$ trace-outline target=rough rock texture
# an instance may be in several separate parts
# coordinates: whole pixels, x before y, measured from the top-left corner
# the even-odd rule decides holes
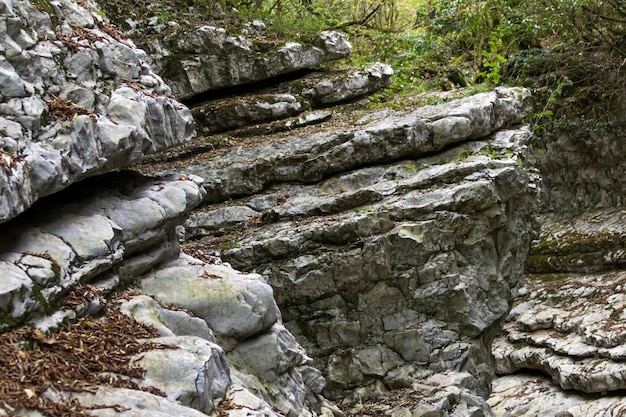
[[[177,255],[178,241],[175,229],[186,213],[202,200],[205,191],[194,181],[183,179],[168,181],[151,180],[129,172],[97,178],[77,185],[69,192],[56,197],[56,203],[48,200],[2,228],[2,235],[14,237],[0,242],[0,275],[4,277],[0,284],[0,313],[17,321],[27,320],[34,314],[48,312],[67,290],[78,283],[86,283],[110,277],[112,273],[118,281],[129,281],[163,261]]]
[[[315,416],[325,414],[331,416],[334,407],[319,395],[325,383],[320,371],[310,366],[311,360],[289,331],[282,325],[280,313],[273,297],[272,289],[260,275],[240,273],[225,265],[204,264],[193,258],[185,257],[165,265],[145,277],[139,284],[138,291],[155,297],[164,302],[186,309],[207,323],[216,342],[227,352],[218,364],[228,363],[239,383],[251,391],[259,404],[269,404],[284,415]],[[212,379],[206,383],[214,390],[216,385],[230,387],[230,381],[221,384]],[[169,372],[161,381],[182,381],[182,377],[171,378]],[[180,355],[176,354],[177,358],[172,370],[179,368],[187,369],[191,367],[178,365]],[[212,398],[224,397],[223,391],[208,395]],[[158,358],[157,364],[168,363],[168,359]],[[210,411],[212,402],[207,400],[205,411]],[[146,377],[146,383],[155,386],[150,381],[150,370]]]
[[[622,345],[626,339],[623,312],[625,299],[624,288],[626,273],[622,269],[624,252],[623,209],[615,208],[589,211],[571,220],[546,222],[529,258],[529,266],[543,275],[530,275],[524,295],[516,303],[504,326],[504,334],[493,344],[497,373],[508,374],[520,369],[537,369],[549,375],[553,381],[564,389],[574,389],[581,392],[591,393],[620,390],[626,388],[624,361],[626,354]]]
[[[60,191],[76,181],[137,162],[145,155],[182,142],[190,138],[194,130],[193,120],[188,108],[167,97],[169,89],[148,65],[146,55],[93,13],[69,0],[61,0],[50,3],[50,9],[44,12],[26,0],[4,1],[0,26],[0,133],[0,223],[12,218],[25,210],[41,197]]]
[[[569,213],[576,214],[588,209],[597,208],[609,208],[623,206],[626,202],[626,183],[623,179],[623,173],[626,168],[623,156],[626,152],[626,145],[623,136],[625,125],[622,121],[611,127],[601,126],[595,129],[586,129],[574,128],[569,130],[552,132],[541,141],[536,141],[528,154],[529,160],[540,172],[543,179],[542,212],[562,214]],[[581,114],[581,119],[588,116]]]
[[[214,100],[193,106],[192,113],[197,124],[198,133],[204,135],[252,125],[280,120],[297,115],[311,108],[323,107],[356,99],[375,92],[389,86],[393,72],[392,68],[385,64],[377,63],[362,71],[332,73],[331,75],[313,73],[303,79],[282,83],[275,87],[263,89],[261,93],[245,95]],[[264,127],[258,133],[277,131],[275,127]],[[292,122],[291,127],[297,127],[300,122]]]
[[[533,245],[527,261],[527,267],[529,271],[538,273],[557,272],[593,272],[619,269],[623,269],[626,265],[626,209],[618,206],[611,208],[597,208],[588,210],[575,216],[569,215],[560,218],[555,216],[544,216],[541,221],[542,226],[539,238]]]
[[[626,301],[625,289],[626,273],[622,271],[591,275],[560,274],[529,276],[526,292],[511,312],[504,327],[505,334],[494,342],[496,373],[509,374],[521,369],[536,369],[550,375],[553,381],[564,389],[574,389],[581,392],[592,393],[620,390],[626,388],[626,368],[624,362],[626,355],[623,344],[626,339],[623,312]]]
[[[0,134],[1,233],[13,238],[0,243],[0,325],[4,332],[25,322],[38,328],[2,345],[21,359],[30,346],[71,347],[53,336],[71,323],[88,327],[125,314],[153,328],[145,351],[126,359],[143,370],[126,380],[122,368],[107,369],[97,386],[79,380],[35,390],[20,386],[26,375],[11,381],[21,398],[39,396],[47,404],[94,408],[93,415],[173,415],[342,417],[344,413],[323,396],[342,400],[340,405],[347,414],[492,416],[485,401],[492,379],[491,342],[522,282],[522,265],[531,236],[535,191],[516,154],[533,137],[527,128],[515,126],[528,115],[528,93],[520,89],[504,89],[406,113],[385,111],[362,118],[351,127],[296,136],[280,135],[184,162],[186,173],[150,178],[124,171],[106,175],[161,149],[182,143],[194,135],[190,110],[169,98],[170,89],[149,68],[146,55],[82,4],[64,0],[39,3],[40,9],[23,0],[1,1],[0,42]],[[263,80],[346,56],[352,47],[340,33],[324,32],[315,42],[269,45],[258,23],[242,37],[208,25],[150,46],[151,58],[179,98],[195,98],[208,91]],[[306,85],[252,107],[234,107],[237,119],[225,128],[295,114],[306,108],[347,101],[385,86],[392,71],[379,63],[370,69]],[[42,415],[3,398],[0,415]],[[207,204],[186,222],[186,231],[177,225],[200,202]],[[120,286],[134,287],[123,299],[112,298]],[[179,240],[186,236],[185,249],[197,258],[179,253]],[[327,119],[323,112],[298,124]],[[245,271],[238,272],[215,255]],[[1,389],[12,386],[0,378]]]
[[[265,145],[246,147],[196,163],[187,164],[186,171],[204,178],[207,192],[206,202],[219,202],[235,197],[257,193],[274,183],[295,182],[313,183],[330,176],[363,166],[380,164],[440,151],[451,145],[486,137],[497,130],[520,121],[525,117],[528,93],[519,89],[500,89],[494,92],[475,95],[440,106],[425,106],[411,113],[391,113],[385,112],[372,116],[353,129],[336,132],[322,132],[305,137],[268,138]]]
[[[311,100],[313,106],[326,106],[339,103],[372,93],[384,87],[389,87],[391,83],[391,77],[393,74],[393,69],[387,64],[377,63],[361,71],[356,71],[351,73],[346,76],[340,76],[321,80],[310,86],[303,91],[303,96]]]
[[[623,315],[626,299],[625,289],[626,273],[623,269],[624,261],[624,210],[618,207],[588,210],[576,216],[546,216],[539,237],[533,244],[527,262],[528,269],[536,273],[528,276],[527,283],[504,325],[503,332],[493,344],[496,372],[506,376],[522,370],[539,370],[548,377],[522,392],[512,387],[519,380],[514,375],[496,383],[496,391],[489,402],[510,409],[512,415],[533,415],[530,411],[545,407],[551,410],[560,410],[567,415],[621,415],[625,406],[617,398],[585,399],[577,395],[562,393],[559,388],[580,393],[601,394],[620,391],[626,388],[626,375],[624,342],[626,338],[626,319]],[[538,392],[550,391],[544,399],[539,398]],[[515,400],[515,395],[520,395],[520,401]]]
[[[224,29],[211,26],[203,26],[161,41],[155,41],[147,47],[155,62],[155,70],[164,77],[178,99],[187,99],[208,91],[238,85],[247,84],[318,65],[325,62],[342,58],[350,54],[352,47],[343,34],[336,32],[322,32],[318,38],[309,43],[289,42],[274,46],[272,41],[264,38],[262,33],[237,35],[229,33]]]
[[[0,224],[0,326],[1,338],[0,415],[37,416],[86,412],[101,416],[266,416],[339,417],[343,414],[320,395],[326,381],[284,325],[270,286],[257,274],[242,274],[225,265],[206,263],[179,253],[180,222],[206,195],[199,176],[177,174],[156,178],[119,170],[148,154],[184,142],[195,133],[190,110],[168,97],[170,90],[147,64],[147,56],[97,15],[87,4],[65,0],[38,2],[0,1]],[[340,35],[327,33],[313,46],[287,44],[265,64],[276,70],[278,60],[288,68],[310,65],[349,53],[349,46]],[[150,325],[159,336],[139,343],[147,349],[131,357],[128,348],[135,342],[116,347],[114,340],[140,327],[138,322]],[[70,362],[53,355],[79,351],[83,355],[96,337],[107,354]],[[161,299],[121,291],[132,283],[148,294],[160,293]],[[48,352],[45,360],[23,363],[31,353]],[[126,355],[128,369],[108,359]],[[86,377],[65,381],[76,367]],[[119,322],[120,311],[137,320]],[[88,333],[91,327],[102,329],[96,336]],[[111,323],[125,323],[126,328],[110,327]],[[197,316],[179,306],[188,306]]]
[[[265,275],[280,306],[285,327],[291,331],[326,376],[325,394],[333,398],[382,396],[390,389],[408,388],[416,400],[403,413],[417,412],[426,392],[443,400],[429,412],[449,413],[462,404],[468,415],[490,415],[484,401],[493,375],[490,363],[490,343],[520,284],[522,265],[530,238],[534,194],[513,153],[532,137],[527,129],[503,130],[525,117],[527,92],[517,89],[504,89],[436,106],[427,106],[409,114],[384,112],[364,119],[356,127],[337,132],[323,131],[310,135],[277,137],[187,164],[186,169],[206,179],[207,203],[247,196],[216,206],[210,205],[194,213],[185,225],[189,253],[216,253],[237,268]],[[259,306],[249,325],[255,329],[269,325],[263,318],[268,308],[265,302],[243,296],[240,302]],[[221,334],[238,340],[251,336],[234,334],[229,325]],[[157,295],[149,279],[142,282],[142,290]],[[240,349],[228,353],[235,363],[242,363]],[[423,378],[430,378],[431,391],[418,386]],[[183,275],[174,271],[167,281],[181,288],[174,278]],[[219,282],[206,281],[195,285],[219,287]],[[450,380],[465,382],[455,389],[448,386]],[[207,316],[230,311],[227,306]],[[182,291],[179,299],[193,299]]]
[[[606,417],[618,417],[626,414],[626,400],[623,395],[584,395],[571,391],[564,391],[549,382],[545,378],[521,374],[499,377],[494,383],[494,392],[488,402],[496,416],[500,417],[552,417],[556,416],[579,417],[601,416]]]

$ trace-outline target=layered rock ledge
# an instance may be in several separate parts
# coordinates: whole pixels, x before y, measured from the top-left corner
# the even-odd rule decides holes
[[[623,219],[625,211],[619,207],[590,209],[575,216],[544,216],[544,224],[538,239],[533,243],[526,266],[536,273],[530,275],[503,327],[503,332],[493,344],[496,372],[505,376],[498,379],[490,402],[496,410],[509,410],[514,416],[529,416],[541,408],[547,408],[558,414],[575,416],[598,415],[621,415],[624,411],[624,402],[619,395],[626,386],[625,352],[623,344],[626,339],[624,310],[626,273],[623,269],[624,237]],[[544,374],[545,378],[524,376],[523,372],[531,370]],[[524,391],[515,387],[521,380],[524,385]]]
[[[122,173],[102,176],[75,186],[68,192],[49,198],[19,218],[3,226],[2,234],[13,237],[0,243],[0,273],[3,277],[0,287],[0,313],[3,317],[2,330],[9,326],[53,312],[57,304],[73,286],[101,280],[113,280],[113,285],[131,281],[160,263],[177,255],[179,249],[176,227],[190,210],[200,203],[205,193],[198,179],[151,180],[132,173]]]
[[[462,415],[491,415],[483,399],[488,395],[493,374],[490,357],[491,341],[522,281],[522,267],[530,240],[536,194],[516,155],[532,136],[527,128],[507,129],[526,117],[528,92],[518,89],[502,89],[435,106],[426,106],[411,113],[383,112],[371,115],[338,132],[322,127],[294,134],[266,136],[263,141],[237,142],[241,145],[181,160],[187,171],[206,179],[205,205],[194,212],[185,224],[185,251],[200,257],[218,256],[240,270],[263,274],[272,287],[286,327],[290,330],[326,377],[325,395],[337,399],[363,397],[384,405],[384,396],[411,395],[412,403],[388,405],[397,412],[458,412]],[[347,413],[362,416],[368,410],[351,406],[348,399],[344,404]],[[369,413],[381,409],[372,404]],[[422,410],[426,400],[432,405]]]
[[[322,32],[315,40],[303,42],[288,41],[280,44],[266,37],[264,25],[259,21],[257,26],[250,25],[247,30],[240,34],[229,33],[226,29],[212,26],[204,26],[173,35],[161,40],[155,40],[147,44],[146,48],[155,61],[155,70],[165,78],[178,99],[188,99],[203,93],[222,88],[243,85],[308,68],[330,61],[347,57],[353,48],[344,35],[338,32],[328,31]]]
[[[0,187],[0,222],[16,217],[41,197],[55,193],[80,180],[137,162],[147,154],[187,141],[194,133],[193,119],[188,109],[168,96],[170,90],[148,65],[146,55],[96,14],[68,0],[53,1],[45,11],[26,1],[15,0],[2,3],[1,21],[5,36],[0,37],[0,46],[3,52],[0,58]]]

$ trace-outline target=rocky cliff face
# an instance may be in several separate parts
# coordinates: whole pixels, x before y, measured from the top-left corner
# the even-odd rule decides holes
[[[214,128],[210,109],[240,109],[206,102],[190,111],[173,98],[190,98],[226,86],[252,82],[345,56],[351,49],[342,34],[326,33],[311,44],[287,43],[255,55],[261,25],[250,27],[250,39],[207,25],[187,35],[151,44],[151,59],[173,90],[148,65],[148,56],[95,13],[92,5],[64,1],[1,1],[2,83],[0,87],[2,235],[8,237],[0,245],[0,415],[175,415],[252,416],[437,415],[478,416],[492,414],[486,402],[492,380],[491,343],[522,284],[522,268],[532,234],[536,191],[521,163],[521,153],[533,135],[520,124],[528,114],[528,93],[521,89],[504,89],[413,110],[335,117],[329,110],[238,133],[220,142],[194,136],[194,115],[206,115],[204,131],[243,127],[243,123]],[[246,123],[292,115],[281,110],[299,102],[306,108],[353,100],[386,84],[392,70],[379,63],[368,69],[288,85],[281,106],[264,96],[248,100],[261,116]],[[291,132],[296,126],[326,122]],[[274,133],[259,137],[259,129]]]
[[[593,131],[559,131],[533,143],[529,159],[541,173],[542,183],[539,237],[532,244],[526,264],[528,279],[503,327],[503,332],[494,343],[496,372],[505,375],[494,384],[494,396],[488,401],[496,413],[509,413],[514,416],[537,416],[550,409],[550,415],[587,416],[596,415],[623,415],[626,407],[622,394],[624,387],[624,357],[623,353],[624,327],[623,307],[624,289],[624,247],[623,170],[623,137],[616,129]],[[524,374],[528,369],[536,373],[532,375]]]
[[[528,93],[518,89],[504,89],[435,106],[426,106],[413,112],[373,113],[349,126],[304,129],[296,134],[265,136],[262,141],[248,143],[242,138],[236,145],[184,160],[187,171],[205,178],[206,202],[185,221],[186,252],[219,257],[240,270],[261,273],[272,287],[286,327],[294,334],[326,378],[325,396],[343,401],[348,413],[362,415],[368,410],[351,406],[349,398],[362,398],[381,405],[401,391],[412,398],[412,403],[387,405],[393,413],[448,412],[491,414],[481,398],[489,394],[493,371],[491,364],[491,342],[521,283],[523,265],[531,235],[535,195],[528,178],[515,160],[515,151],[526,145],[532,134],[526,129],[504,130],[526,116]],[[142,169],[155,170],[154,163]]]

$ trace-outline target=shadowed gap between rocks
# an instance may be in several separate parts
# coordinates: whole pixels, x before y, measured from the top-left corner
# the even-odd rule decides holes
[[[246,84],[220,88],[197,94],[189,98],[180,100],[182,103],[191,108],[217,100],[227,98],[232,98],[239,97],[243,95],[258,93],[276,87],[282,83],[301,79],[311,74],[324,71],[308,68],[279,75],[266,79]]]

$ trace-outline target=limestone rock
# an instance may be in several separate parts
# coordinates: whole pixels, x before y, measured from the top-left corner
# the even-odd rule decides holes
[[[264,123],[269,125],[246,131],[237,131],[236,135],[246,134],[246,135],[278,132],[304,126],[315,121],[312,115],[277,124],[276,121],[295,116],[311,108],[327,107],[330,105],[350,101],[374,93],[390,85],[393,71],[389,65],[377,63],[361,71],[348,72],[344,71],[334,71],[329,74],[323,72],[310,74],[301,79],[282,83],[275,87],[268,87],[260,92],[208,101],[192,106],[192,113],[197,123],[198,132],[203,135]]]
[[[568,215],[563,218],[552,218],[546,215],[542,220],[542,226],[541,233],[538,239],[533,245],[527,261],[527,266],[530,272],[537,273],[569,272],[576,273],[595,272],[623,268],[626,263],[626,251],[623,244],[626,239],[626,230],[624,226],[626,219],[626,210],[619,207],[590,209],[575,216]]]
[[[148,65],[146,55],[128,40],[121,40],[96,14],[69,0],[57,1],[48,13],[41,11],[28,1],[15,0],[2,18],[0,29],[0,47],[4,52],[0,60],[0,129],[0,190],[0,223],[15,217],[40,198],[62,190],[74,182],[137,162],[145,155],[184,142],[194,133],[193,119],[188,109],[167,96],[169,89]]]
[[[144,383],[158,387],[171,393],[170,397],[178,399],[185,391],[184,397],[196,404],[201,404],[201,409],[210,413],[212,404],[230,415],[240,415],[236,410],[244,409],[260,416],[275,415],[271,410],[280,410],[283,415],[314,417],[323,415],[323,410],[334,408],[320,394],[325,383],[321,372],[310,366],[311,360],[293,336],[282,324],[270,287],[254,274],[245,275],[226,265],[204,263],[184,255],[179,260],[168,263],[145,277],[136,290],[152,295],[164,302],[188,309],[206,321],[215,335],[215,339],[228,353],[224,358],[222,350],[209,342],[190,337],[173,339],[176,345],[182,343],[183,352],[159,350],[144,355],[137,361],[148,370]],[[192,385],[194,370],[202,366],[202,357],[211,358],[209,370],[200,380],[220,387],[219,392],[211,394],[209,398],[226,397],[219,406],[212,400],[200,400],[202,392],[194,393]],[[165,322],[159,317],[154,319],[144,305],[155,311],[144,295],[124,303],[122,308],[149,322]],[[171,378],[169,368],[178,368],[193,375]],[[231,383],[220,383],[227,368]],[[189,359],[191,365],[180,365],[184,355],[192,355]],[[175,356],[168,365],[167,355]],[[199,354],[198,366],[192,363]],[[194,348],[198,343],[202,349]]]
[[[197,123],[199,133],[205,135],[246,126],[283,119],[300,114],[308,109],[309,105],[302,98],[289,94],[266,94],[240,98],[229,98],[213,101],[193,108],[192,113]]]
[[[337,32],[322,32],[317,39],[309,43],[288,42],[268,49],[267,42],[242,35],[229,34],[225,29],[211,26],[204,26],[147,47],[156,62],[156,70],[167,80],[177,98],[186,99],[205,92],[221,88],[261,81],[279,75],[315,66],[327,61],[334,60],[348,56],[352,48],[345,36]]]
[[[393,114],[352,129],[339,132],[322,132],[306,137],[285,138],[268,141],[266,145],[242,148],[216,158],[186,167],[186,171],[206,179],[207,202],[218,202],[234,197],[257,193],[271,184],[283,182],[296,182],[313,183],[333,175],[366,165],[381,164],[432,153],[466,140],[482,138],[504,127],[521,121],[528,112],[528,92],[513,88],[480,94],[437,106],[427,106],[408,114]]]
[[[207,415],[202,412],[179,404],[166,398],[153,394],[141,391],[122,388],[115,388],[102,386],[94,393],[82,392],[73,394],[72,397],[79,401],[84,407],[97,406],[104,406],[88,411],[99,417],[115,417],[119,416],[128,417],[145,417],[154,416],[163,417],[170,416],[193,417],[202,417]]]
[[[626,272],[620,271],[591,275],[554,274],[530,276],[523,296],[512,310],[504,327],[505,333],[494,342],[495,371],[501,374],[509,374],[521,369],[533,369],[541,371],[552,377],[553,382],[564,389],[574,389],[581,392],[592,393],[620,390],[626,388],[626,369],[623,361],[626,355],[623,345],[626,335],[622,313],[626,299],[623,293],[626,280]]]
[[[184,244],[187,251],[217,255],[240,270],[259,272],[268,278],[287,327],[326,376],[325,395],[334,398],[372,394],[380,383],[390,385],[398,379],[397,370],[408,366],[439,373],[451,371],[470,373],[473,393],[486,397],[494,371],[490,368],[491,341],[522,281],[522,266],[530,241],[536,192],[514,158],[516,150],[532,137],[528,129],[506,130],[502,127],[521,121],[527,110],[524,90],[508,89],[420,109],[410,114],[376,115],[346,132],[320,132],[302,139],[295,135],[221,153],[219,159],[186,167],[207,179],[208,201],[234,199],[215,208],[207,206],[184,227],[194,239]]]
[[[209,341],[213,341],[213,337],[209,328],[205,321],[197,317],[192,317],[188,314],[182,311],[169,310],[160,306],[153,298],[144,295],[140,295],[127,300],[122,300],[119,310],[140,322],[153,327],[157,329],[162,337],[183,336],[195,336]]]
[[[206,414],[212,413],[220,402],[225,396],[231,382],[229,366],[223,351],[220,347],[206,340],[192,336],[176,336],[156,339],[152,341],[168,346],[168,348],[151,350],[143,353],[133,360],[133,364],[145,369],[146,373],[142,380],[142,384],[159,389],[164,392],[169,400],[200,411]]]
[[[59,300],[62,294],[79,282],[85,283],[95,280],[100,276],[111,272],[127,280],[133,279],[127,274],[146,270],[163,261],[177,255],[178,243],[174,230],[184,215],[200,202],[204,193],[199,184],[191,180],[151,180],[129,172],[111,175],[76,185],[71,192],[37,209],[31,209],[28,214],[13,222],[2,226],[2,233],[15,238],[4,240],[0,245],[0,270],[7,279],[0,282],[0,312],[18,320],[24,320],[48,311],[51,304]],[[142,259],[147,253],[149,258],[137,263],[137,258]],[[0,323],[3,328],[8,324]]]
[[[517,374],[498,378],[494,383],[494,390],[488,402],[495,415],[500,416],[522,417],[553,416],[583,417],[594,416],[619,416],[626,413],[626,401],[622,395],[582,395],[575,392],[562,390],[547,379],[534,375]]]
[[[360,401],[357,405],[353,405],[347,409],[348,415],[362,416],[378,415],[403,417],[424,416],[494,417],[494,415],[485,401],[474,393],[474,389],[471,385],[472,377],[462,373],[447,372],[443,374],[435,374],[420,378],[415,378],[410,387],[392,389],[386,392],[382,392],[377,396]]]
[[[309,98],[314,106],[325,106],[355,99],[355,98],[369,94],[391,85],[391,77],[393,74],[393,70],[388,64],[377,63],[361,71],[356,71],[345,77],[331,78],[320,81],[308,89],[304,90],[303,96]]]
[[[164,302],[185,308],[206,321],[216,336],[242,340],[268,330],[281,316],[274,299],[271,287],[257,274],[243,274],[226,266],[216,265],[189,264],[183,261],[174,261],[145,276],[139,284],[141,292],[156,297]]]

